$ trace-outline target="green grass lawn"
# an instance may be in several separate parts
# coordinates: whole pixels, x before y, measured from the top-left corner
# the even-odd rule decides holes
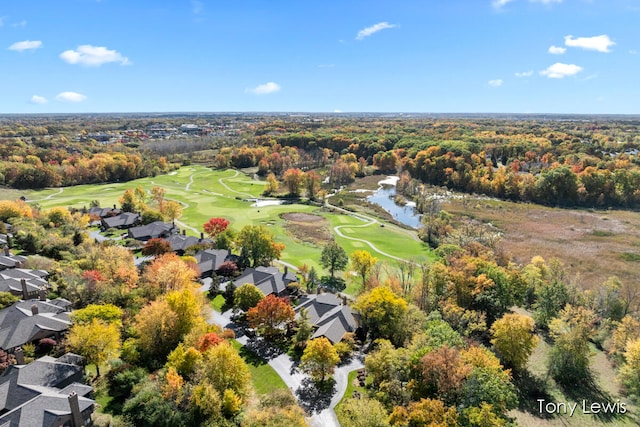
[[[284,382],[276,372],[265,361],[250,350],[242,345],[236,340],[230,340],[233,347],[237,349],[241,357],[244,359],[248,366],[250,371],[254,388],[257,394],[262,395],[267,394],[275,390],[288,390],[288,388]]]
[[[183,204],[184,210],[180,221],[195,230],[186,229],[188,234],[197,235],[206,221],[212,217],[223,217],[229,220],[234,229],[239,230],[246,225],[263,225],[269,228],[280,242],[286,244],[281,259],[296,266],[305,264],[316,269],[320,275],[325,274],[319,263],[321,246],[299,241],[287,231],[287,222],[279,216],[288,212],[315,213],[324,216],[332,227],[343,225],[342,233],[349,237],[364,239],[371,242],[382,251],[403,258],[422,258],[433,259],[433,253],[427,246],[417,240],[406,230],[387,224],[384,228],[376,224],[362,227],[367,223],[350,216],[326,212],[315,206],[300,204],[255,207],[247,198],[259,197],[265,184],[234,170],[219,171],[200,166],[188,166],[166,175],[140,179],[124,183],[112,183],[96,185],[87,185],[25,192],[26,197],[44,209],[60,206],[89,207],[92,200],[97,200],[101,206],[119,205],[118,199],[126,189],[140,186],[149,191],[155,186],[162,186],[166,192],[165,198],[176,200]],[[348,254],[355,250],[368,250],[381,261],[386,260],[394,264],[394,260],[373,251],[366,243],[337,237],[338,241],[345,249]]]
[[[222,308],[226,302],[224,296],[222,295],[217,295],[211,302],[211,306],[214,310],[218,312],[222,312]]]

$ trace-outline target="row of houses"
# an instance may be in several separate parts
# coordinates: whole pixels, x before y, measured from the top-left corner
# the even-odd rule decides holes
[[[296,309],[298,313],[302,307],[310,312],[310,323],[315,329],[313,337],[325,336],[333,343],[341,341],[346,333],[356,332],[359,324],[359,318],[341,298],[331,294],[305,296]],[[161,238],[168,242],[174,252],[181,255],[190,247],[197,245],[212,246],[214,242],[200,234],[200,238],[192,236],[187,236],[171,223],[156,222],[141,226],[134,226],[139,220],[138,214],[122,213],[117,215],[102,218],[102,225],[104,229],[113,228],[128,228],[128,237],[142,242],[155,238]],[[265,296],[273,294],[280,297],[288,296],[288,288],[290,284],[298,282],[298,277],[285,266],[283,272],[276,267],[271,266],[267,267],[261,266],[254,268],[245,268],[238,277],[233,278],[233,283],[236,287],[246,284],[254,284]],[[223,249],[205,249],[197,252],[195,256],[204,283],[227,261],[237,262],[238,257]],[[103,214],[112,215],[114,210],[110,209],[100,211],[101,208],[94,208],[93,214],[98,215]]]

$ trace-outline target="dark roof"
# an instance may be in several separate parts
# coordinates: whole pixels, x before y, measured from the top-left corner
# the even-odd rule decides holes
[[[28,281],[34,281],[43,280],[50,274],[44,270],[34,270],[18,268],[13,268],[11,269],[7,269],[0,271],[0,278],[5,279],[24,279]]]
[[[149,224],[130,228],[128,234],[130,238],[142,241],[146,241],[152,238],[168,237],[179,232],[179,229],[172,223],[166,223],[161,221],[157,221]]]
[[[284,291],[289,283],[297,280],[295,274],[289,273],[283,273],[276,267],[262,267],[262,266],[255,268],[248,268],[237,278],[233,280],[235,287],[247,283],[253,284],[261,290],[265,296],[272,294],[276,294],[277,295]]]
[[[298,316],[301,309],[305,308],[307,312],[311,325],[317,328],[311,338],[325,337],[333,343],[341,341],[344,335],[349,332],[355,332],[358,327],[358,323],[350,307],[343,304],[342,299],[332,294],[314,294],[302,298],[300,303],[295,309]]]
[[[115,216],[121,214],[121,210],[114,208],[93,207],[88,210],[89,215],[93,215],[98,216],[101,218],[110,217]]]
[[[135,224],[140,220],[140,216],[135,213],[126,212],[119,215],[111,217],[101,218],[102,225],[106,228],[124,228],[129,227]]]
[[[41,358],[27,365],[11,365],[0,377],[0,426],[19,427],[73,425],[68,423],[71,419],[71,410],[69,402],[69,394],[75,392],[78,396],[78,401],[83,421],[87,421],[93,411],[94,401],[86,397],[92,392],[92,387],[76,382],[82,380],[83,374],[83,368],[79,365],[67,362],[71,360],[78,360],[79,356],[70,353],[58,359],[47,356]]]
[[[228,259],[229,255],[229,251],[225,249],[208,249],[206,250],[202,250],[195,254],[195,257],[202,275],[208,275],[212,272],[218,270],[223,263]]]
[[[19,301],[4,309],[0,310],[0,348],[8,350],[39,339],[49,337],[63,331],[67,330],[71,325],[68,312],[63,308],[57,306],[46,301],[32,300]],[[37,314],[33,314],[33,306],[37,307]]]
[[[0,254],[0,269],[7,268],[12,268],[19,267],[21,263],[25,262],[27,259],[26,257],[17,255],[10,254],[8,250],[4,249],[6,250]]]
[[[174,234],[164,239],[169,242],[173,251],[184,251],[189,247],[201,244],[213,244],[213,241],[210,239],[201,239],[197,237],[191,236],[186,236],[178,234]]]

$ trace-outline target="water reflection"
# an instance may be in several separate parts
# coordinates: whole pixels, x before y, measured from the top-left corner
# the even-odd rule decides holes
[[[380,188],[367,198],[369,202],[377,204],[392,215],[395,220],[401,223],[416,229],[421,227],[421,215],[415,211],[415,203],[410,202],[403,206],[396,204],[394,200],[396,193],[396,187],[390,183],[396,184],[394,183],[398,180],[388,179],[380,182]],[[388,177],[392,178],[396,177]]]

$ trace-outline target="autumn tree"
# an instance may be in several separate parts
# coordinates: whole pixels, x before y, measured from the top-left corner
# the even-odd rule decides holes
[[[327,338],[323,337],[319,337],[308,342],[302,356],[300,365],[303,371],[309,374],[315,381],[324,382],[327,375],[332,375],[336,365],[340,360],[335,348]]]
[[[307,196],[311,200],[315,200],[318,193],[320,189],[321,181],[321,177],[314,171],[310,171],[305,174],[304,179],[304,184]]]
[[[304,172],[297,168],[292,168],[286,170],[283,175],[283,181],[287,188],[290,196],[299,196],[302,185],[304,181]]]
[[[362,250],[357,250],[351,253],[350,259],[352,268],[357,271],[362,280],[362,286],[365,290],[366,280],[367,276],[377,262],[377,258],[372,256],[368,251]]]
[[[97,318],[93,318],[89,323],[80,324],[76,324],[71,327],[67,339],[67,344],[72,351],[86,358],[87,362],[96,365],[96,376],[100,376],[99,366],[111,359],[118,357],[121,345],[119,325],[115,323],[107,323]]]
[[[337,409],[341,427],[385,427],[389,426],[387,413],[383,405],[378,400],[365,397],[359,398],[348,398],[343,401]]]
[[[165,198],[166,190],[162,187],[158,186],[154,186],[151,190],[151,197],[156,203],[160,212],[163,212]]]
[[[620,369],[618,378],[629,393],[640,397],[640,339],[635,339],[627,342],[624,354],[624,363]]]
[[[247,397],[251,388],[251,378],[248,366],[235,349],[230,345],[226,343],[222,343],[208,349],[204,354],[203,360],[197,370],[196,377],[202,379],[201,384],[205,381],[209,384],[223,397],[225,390],[229,390],[234,391],[235,395],[243,399]]]
[[[264,293],[258,288],[255,285],[248,283],[242,285],[235,290],[233,299],[234,305],[241,309],[241,310],[246,311],[255,306],[264,298]]]
[[[195,269],[174,253],[172,252],[160,256],[155,259],[145,268],[141,282],[141,286],[151,295],[157,295],[171,291],[195,286],[194,283],[198,275]]]
[[[285,332],[293,321],[295,317],[295,313],[288,300],[284,298],[280,298],[271,293],[264,298],[254,307],[249,309],[247,313],[247,318],[251,327],[255,328],[263,335],[268,338],[274,338]]]
[[[279,187],[279,183],[274,173],[269,173],[266,178],[266,182],[263,194],[269,196],[273,195],[277,193]]]
[[[342,270],[347,266],[348,261],[349,260],[345,251],[334,239],[326,244],[323,248],[320,260],[320,264],[325,268],[329,270],[331,277],[335,279],[335,272]]]
[[[359,297],[354,306],[362,315],[362,321],[372,338],[387,338],[394,342],[396,337],[395,334],[399,323],[404,317],[408,308],[407,302],[393,293],[388,287],[378,287]]]
[[[438,399],[426,399],[422,398],[420,401],[412,402],[406,409],[402,407],[398,406],[394,408],[389,418],[391,426],[415,426],[454,427],[458,426],[458,413],[454,407],[446,407],[444,403]]]
[[[163,203],[163,210],[161,211],[166,220],[166,221],[173,222],[178,219],[182,217],[183,212],[183,208],[182,204],[176,201],[172,200],[168,200]]]
[[[147,256],[151,256],[160,255],[172,252],[171,244],[167,240],[160,238],[152,238],[147,241],[143,247],[141,251],[142,255]]]
[[[146,204],[146,194],[145,189],[139,186],[134,189],[126,189],[122,196],[118,200],[121,206],[122,211],[127,212],[140,212],[145,210]]]
[[[265,226],[261,225],[256,226],[252,225],[246,225],[239,233],[237,239],[237,244],[242,250],[251,262],[251,267],[264,266],[268,266],[274,259],[278,259],[284,249],[284,245],[275,241],[273,235]]]
[[[421,378],[422,378],[421,389],[425,396],[433,397],[437,396],[443,399],[447,403],[451,404],[455,402],[461,394],[465,379],[471,372],[472,368],[460,358],[460,352],[456,349],[445,345],[428,353],[420,359],[419,363]]]
[[[70,315],[72,322],[76,324],[86,324],[91,323],[95,318],[107,324],[113,324],[120,326],[122,321],[123,311],[122,309],[112,304],[91,304],[82,309],[74,310]]]
[[[24,202],[20,200],[14,201],[4,200],[0,200],[0,221],[7,222],[11,218],[33,218],[32,208]]]
[[[514,368],[517,372],[525,368],[527,360],[535,348],[539,340],[537,336],[534,332],[534,323],[531,317],[514,313],[512,314],[506,314],[501,318],[495,321],[491,328],[491,333],[492,337],[491,342],[505,363]]]
[[[171,350],[175,348],[181,338],[177,333],[178,315],[171,308],[167,301],[163,300],[156,300],[141,309],[141,311],[135,316],[133,324],[133,329],[138,337],[137,342],[138,348],[143,355],[152,365],[154,361],[160,361],[169,354]]]

